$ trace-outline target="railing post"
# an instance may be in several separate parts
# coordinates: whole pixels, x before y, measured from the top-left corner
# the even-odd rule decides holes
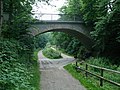
[[[0,39],[1,37],[1,31],[2,33],[1,29],[2,30],[3,18],[3,0],[0,0]]]
[[[104,79],[100,78],[100,86],[103,86],[103,80]],[[101,77],[103,77],[103,69],[101,67]]]
[[[85,70],[88,70],[88,65],[86,63],[86,67]],[[88,72],[85,72],[86,78],[88,76],[87,73]]]
[[[76,60],[76,67],[78,67],[78,62]]]
[[[42,16],[39,16],[39,20],[42,20],[41,17]]]
[[[52,16],[53,16],[51,13],[51,19],[52,21]]]
[[[75,20],[75,14],[74,16],[74,22]]]

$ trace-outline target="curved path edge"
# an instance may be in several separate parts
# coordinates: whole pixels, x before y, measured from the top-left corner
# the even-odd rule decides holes
[[[64,55],[62,56],[66,56],[62,59],[58,60],[51,60],[46,58],[42,55],[42,51],[39,51],[38,56],[40,64],[40,69],[41,75],[40,86],[41,90],[86,90],[86,88],[85,87],[81,85],[79,81],[72,77],[72,75],[67,72],[63,67],[64,65],[68,65],[67,64],[75,61],[73,57],[68,56]]]

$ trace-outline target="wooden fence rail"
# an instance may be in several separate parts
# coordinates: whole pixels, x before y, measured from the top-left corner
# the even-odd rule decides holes
[[[85,65],[85,69],[82,68],[77,65],[77,61],[76,64],[76,69],[79,70],[85,71],[85,75],[87,78],[88,74],[90,74],[99,78],[100,78],[100,86],[103,86],[103,81],[106,81],[110,83],[120,87],[120,83],[115,82],[111,80],[109,80],[105,78],[104,77],[104,71],[112,72],[115,73],[120,74],[120,72],[118,71],[113,70],[101,67],[89,64],[86,63]],[[95,68],[100,69],[100,75],[98,75],[89,71],[88,72],[88,67],[92,67]]]

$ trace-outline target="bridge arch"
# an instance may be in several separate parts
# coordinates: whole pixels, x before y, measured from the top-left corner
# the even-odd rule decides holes
[[[34,36],[47,32],[53,32],[51,31],[59,32],[63,32],[71,35],[75,37],[79,40],[81,41],[81,42],[87,49],[91,50],[93,45],[93,42],[91,38],[89,33],[91,32],[85,27],[84,23],[78,22],[39,22],[31,24],[31,27],[29,29],[31,34]]]

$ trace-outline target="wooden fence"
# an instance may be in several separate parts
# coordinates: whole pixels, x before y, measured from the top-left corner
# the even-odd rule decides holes
[[[110,83],[120,87],[120,83],[115,82],[111,80],[109,80],[105,78],[104,77],[104,71],[112,72],[115,73],[120,74],[120,72],[118,71],[113,70],[101,67],[95,66],[96,65],[87,64],[86,62],[85,67],[85,69],[82,68],[77,65],[77,61],[76,63],[76,68],[77,72],[79,70],[85,71],[85,75],[87,78],[88,74],[98,77],[99,79],[100,77],[100,86],[103,86],[103,81],[106,81]],[[93,73],[88,70],[89,66],[90,67],[96,68],[100,70],[100,75]]]

